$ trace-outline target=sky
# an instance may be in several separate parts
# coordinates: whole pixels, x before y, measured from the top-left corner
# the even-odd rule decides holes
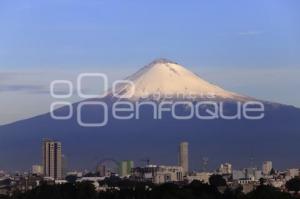
[[[245,0],[241,1],[221,0],[150,0],[37,0],[0,0],[0,125],[26,118],[49,111],[49,105],[53,100],[49,94],[49,84],[56,79],[64,79],[75,81],[77,75],[81,72],[98,72],[107,73],[110,81],[123,78],[131,74],[154,59],[162,57],[167,58],[182,64],[202,77],[229,90],[261,99],[273,101],[300,107],[300,32],[300,0]],[[75,94],[69,101],[75,101],[80,100]],[[98,85],[89,85],[89,89],[97,89]]]

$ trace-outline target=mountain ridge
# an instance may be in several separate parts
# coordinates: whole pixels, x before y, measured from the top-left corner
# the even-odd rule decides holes
[[[131,159],[137,162],[142,157],[150,157],[153,163],[162,164],[176,164],[178,143],[184,140],[190,142],[191,162],[191,169],[198,169],[202,156],[211,158],[210,164],[214,169],[223,161],[230,162],[237,167],[246,166],[248,157],[255,156],[257,161],[271,159],[279,167],[294,166],[300,163],[295,157],[300,153],[298,142],[300,138],[300,109],[292,106],[263,101],[265,106],[265,118],[254,121],[244,119],[236,120],[223,120],[219,119],[206,121],[195,118],[188,120],[177,120],[167,115],[160,120],[156,120],[151,117],[151,110],[143,106],[140,119],[120,120],[112,117],[111,112],[108,116],[108,124],[102,127],[94,128],[85,128],[79,125],[76,116],[80,102],[72,103],[73,115],[69,120],[54,120],[49,113],[44,114],[9,124],[0,127],[0,168],[21,170],[39,162],[41,157],[41,143],[43,138],[52,138],[63,142],[63,153],[67,156],[72,169],[83,168],[93,169],[101,158],[112,157],[119,160],[126,159]],[[87,107],[84,111],[84,117],[91,122],[101,118],[102,111],[94,107]],[[225,109],[229,114],[235,112],[234,102],[237,98],[230,98],[225,103]],[[107,103],[110,108],[115,100],[110,94],[102,99],[86,99],[90,101],[99,101]],[[60,115],[67,115],[69,111],[67,106],[54,110]],[[184,107],[179,107],[179,113],[186,113]],[[166,71],[170,72],[167,67],[163,66]]]

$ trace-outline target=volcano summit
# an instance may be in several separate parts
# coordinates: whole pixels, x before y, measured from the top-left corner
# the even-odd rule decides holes
[[[121,86],[116,90],[120,92],[124,96],[134,100],[154,98],[158,96],[163,100],[165,98],[181,98],[210,99],[214,98],[220,100],[246,100],[250,98],[225,90],[218,86],[208,82],[202,79],[201,77],[175,62],[165,59],[157,59],[152,62],[141,69],[134,74],[125,79],[129,81],[135,86]]]

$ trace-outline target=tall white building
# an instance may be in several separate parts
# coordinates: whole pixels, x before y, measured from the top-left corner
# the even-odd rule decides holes
[[[43,142],[43,161],[44,175],[47,177],[51,177],[55,179],[62,179],[62,146],[60,142],[47,139],[44,139]]]
[[[181,144],[180,142],[179,151],[179,164],[183,169],[184,174],[188,174],[187,173],[189,170],[189,161],[188,146],[188,142],[182,142]]]
[[[272,166],[272,161],[265,161],[264,163],[263,161],[262,170],[263,175],[269,175],[273,167]]]

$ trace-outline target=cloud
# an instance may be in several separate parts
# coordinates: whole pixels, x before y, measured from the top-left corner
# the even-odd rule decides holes
[[[2,72],[4,73],[0,73],[0,93],[7,92],[21,93],[28,94],[48,94],[50,97],[50,85],[51,81],[55,79],[56,75],[54,74],[50,74],[38,72],[31,72],[27,73],[21,72]],[[55,91],[56,94],[61,94],[63,95],[68,93],[68,88],[62,87],[64,86],[59,86]],[[39,78],[42,77],[44,78]]]
[[[16,84],[14,85],[0,85],[0,92],[20,92],[32,94],[49,94],[50,97],[50,89],[48,86],[38,85],[24,85]],[[69,93],[69,90],[66,88],[57,88],[59,89],[55,89],[55,94],[58,95],[65,95]],[[86,89],[84,88],[83,87],[82,92],[86,93],[90,92],[90,89]],[[77,92],[76,87],[72,92],[72,94],[76,94]]]
[[[0,85],[0,92],[23,92],[30,93],[43,94],[47,94],[49,93],[49,89],[46,87],[42,85],[33,85],[27,84],[29,85],[23,84],[11,84],[9,85]]]

